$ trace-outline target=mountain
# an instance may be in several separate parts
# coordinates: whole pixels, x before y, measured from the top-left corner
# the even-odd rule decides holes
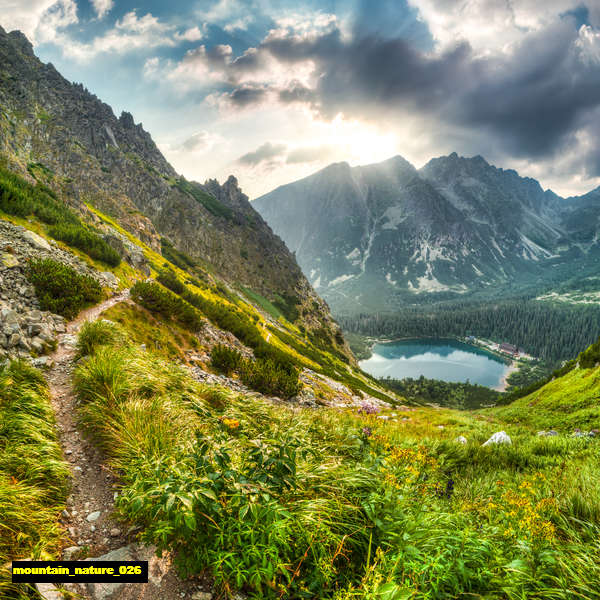
[[[376,164],[351,168],[347,163],[336,163],[306,178],[280,187],[254,201],[253,205],[295,254],[299,264],[314,286],[337,312],[370,311],[395,308],[402,302],[414,302],[429,298],[465,297],[472,293],[486,294],[491,288],[513,290],[530,282],[553,281],[556,276],[566,278],[579,268],[586,273],[599,253],[598,241],[600,194],[596,191],[580,198],[563,199],[550,191],[544,191],[536,180],[519,176],[515,171],[496,168],[480,156],[465,158],[454,154],[433,159],[418,171],[400,156]]]
[[[280,311],[312,331],[324,332],[334,347],[350,355],[337,326],[330,317],[328,307],[314,292],[286,247],[253,208],[232,175],[223,185],[212,179],[202,184],[188,181],[177,173],[160,152],[149,134],[125,111],[117,118],[110,107],[80,85],[70,83],[51,65],[40,62],[26,37],[18,31],[7,33],[0,27],[0,157],[6,166],[28,178],[50,186],[76,210],[93,219],[87,207],[101,211],[157,252],[166,245],[185,253],[228,282],[260,296],[279,307]]]

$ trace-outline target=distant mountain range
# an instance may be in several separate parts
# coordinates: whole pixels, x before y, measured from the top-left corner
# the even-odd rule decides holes
[[[544,191],[536,179],[520,177],[517,172],[494,167],[480,156],[466,158],[453,154],[433,159],[419,171],[400,156],[369,166],[350,167],[347,163],[335,163],[308,177],[280,187],[254,201],[253,206],[296,255],[297,261],[315,288],[338,313],[392,310],[404,303],[453,298],[500,296],[535,288],[546,289],[576,276],[584,278],[599,272],[600,188],[580,197],[562,198],[549,190]]]

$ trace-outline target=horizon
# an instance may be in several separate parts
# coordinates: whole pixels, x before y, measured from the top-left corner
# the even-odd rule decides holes
[[[217,0],[209,2],[185,1],[175,9],[162,3],[103,0],[38,0],[26,7],[0,0],[3,29],[23,31],[41,60],[52,63],[69,81],[80,82],[117,112],[127,111],[150,132],[161,152],[185,178],[202,181],[234,174],[249,197],[256,198],[279,186],[310,175],[337,161],[356,166],[378,163],[398,154],[419,169],[432,158],[456,152],[462,156],[482,155],[490,164],[517,171],[564,197],[587,193],[600,185],[600,140],[595,133],[600,113],[600,10],[592,1],[558,0],[543,8],[528,0],[509,7],[493,0],[449,0],[441,7],[429,0],[373,3],[357,0],[322,3],[310,1],[292,5],[286,0]]]

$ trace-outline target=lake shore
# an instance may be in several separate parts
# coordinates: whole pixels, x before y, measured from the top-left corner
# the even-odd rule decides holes
[[[514,372],[518,371],[519,367],[518,363],[516,361],[512,361],[508,367],[506,372],[502,378],[500,384],[493,389],[500,392],[505,392],[508,385],[507,379]]]

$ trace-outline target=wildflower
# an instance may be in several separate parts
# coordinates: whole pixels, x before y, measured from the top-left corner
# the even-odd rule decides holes
[[[362,430],[362,435],[367,438],[372,436],[372,431],[370,427],[363,427]]]
[[[361,406],[359,407],[358,412],[360,414],[370,415],[378,413],[380,409],[376,406],[373,404],[367,402],[363,402]]]
[[[239,427],[240,424],[238,420],[236,419],[224,417],[221,422],[227,427],[231,429],[235,429],[235,428]]]

